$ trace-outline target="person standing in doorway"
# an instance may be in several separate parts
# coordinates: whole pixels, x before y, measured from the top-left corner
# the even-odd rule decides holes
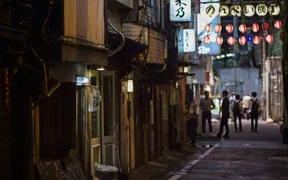
[[[257,98],[257,94],[256,92],[252,92],[251,97],[252,95],[252,97],[249,102],[249,107],[251,122],[251,131],[253,132],[257,132],[258,127],[258,123],[259,113],[261,109],[261,107],[258,99]]]
[[[238,93],[235,97],[235,101],[233,103],[232,108],[233,110],[234,124],[235,131],[238,131],[237,122],[237,117],[239,121],[239,131],[242,132],[242,122],[241,120],[242,116],[241,118],[242,114],[242,103],[240,99],[240,95]]]
[[[200,104],[201,105],[199,105],[202,111],[202,132],[205,137],[206,135],[206,120],[208,121],[209,129],[209,135],[212,135],[212,119],[211,110],[215,108],[215,105],[212,99],[210,99],[208,90],[207,92],[206,90],[204,93],[204,99],[201,99]]]
[[[243,105],[244,119],[245,117],[248,121],[249,119],[249,103],[251,99],[252,98],[248,95],[250,94],[246,94],[243,98],[243,102],[242,100]]]
[[[222,98],[222,103],[220,107],[220,110],[222,114],[221,119],[219,133],[218,131],[217,137],[221,138],[221,137],[223,133],[223,129],[225,126],[226,131],[224,137],[225,138],[229,138],[229,129],[228,120],[230,116],[230,111],[229,113],[230,108],[230,104],[228,96],[228,91],[224,90],[222,93],[223,99]]]
[[[189,104],[191,105],[187,105],[187,110],[186,115],[188,122],[188,135],[190,139],[190,144],[194,147],[196,147],[196,140],[198,124],[198,118],[197,109],[197,105],[193,102]]]

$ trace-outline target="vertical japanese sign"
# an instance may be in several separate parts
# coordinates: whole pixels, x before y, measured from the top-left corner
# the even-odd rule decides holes
[[[202,42],[198,47],[198,52],[199,54],[208,55],[216,55],[221,54],[221,46],[217,44],[216,39],[221,34],[215,32],[214,27],[218,24],[220,24],[219,8],[220,8],[219,0],[200,0],[200,14],[197,14],[197,27],[198,39],[202,41]],[[211,29],[208,33],[205,29],[205,27],[208,23],[211,27]],[[207,36],[209,37],[209,41],[205,45],[204,41],[204,37],[208,37]]]
[[[195,30],[193,29],[183,29],[183,40],[184,52],[194,52],[195,50]]]
[[[189,22],[191,21],[192,9],[191,4],[191,0],[170,0],[170,21],[179,22]]]

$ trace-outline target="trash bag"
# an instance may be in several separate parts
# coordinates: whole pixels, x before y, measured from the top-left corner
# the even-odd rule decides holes
[[[113,166],[97,164],[97,162],[94,166],[95,172],[95,176],[101,180],[116,180],[117,178],[118,170],[117,168]]]

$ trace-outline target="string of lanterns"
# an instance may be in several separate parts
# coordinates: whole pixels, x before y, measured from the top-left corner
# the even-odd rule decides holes
[[[273,35],[269,34],[266,34],[264,37],[266,42],[270,44],[274,43],[273,42]],[[251,30],[255,33],[259,32],[260,28],[258,24],[257,23],[253,23],[251,26]],[[240,24],[238,27],[239,32],[243,34],[247,31],[247,26],[244,24]],[[260,44],[261,40],[261,37],[258,35],[256,35],[251,39],[255,45]],[[276,20],[273,24],[274,28],[278,30],[282,28],[282,23],[280,20]],[[235,44],[236,41],[234,37],[233,36],[229,36],[227,39],[227,43],[231,46]],[[244,46],[247,42],[247,40],[245,36],[240,36],[238,39],[240,45]],[[225,26],[225,30],[229,33],[232,33],[234,29],[232,24],[228,24]],[[214,30],[216,33],[220,33],[222,29],[222,28],[221,24],[217,24],[214,26]],[[261,27],[263,31],[268,31],[270,27],[269,23],[266,23],[266,22],[262,24]],[[222,45],[223,43],[223,37],[219,36],[216,38],[216,42],[218,45]],[[208,44],[210,40],[210,37],[208,36],[204,36],[203,41],[203,43]],[[210,32],[211,30],[211,26],[212,25],[208,24],[204,28],[206,32]],[[280,38],[281,40],[283,39],[282,34],[280,34]]]

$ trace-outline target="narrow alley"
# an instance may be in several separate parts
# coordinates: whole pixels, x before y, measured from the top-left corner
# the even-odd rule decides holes
[[[288,170],[287,145],[282,144],[280,133],[280,124],[268,124],[263,121],[259,121],[259,133],[254,133],[250,132],[250,121],[243,120],[244,128],[244,132],[241,133],[232,131],[233,122],[230,122],[231,135],[230,139],[223,139],[219,140],[214,138],[207,138],[199,137],[197,151],[189,156],[176,167],[167,172],[146,179],[161,180],[209,180],[261,180],[284,180],[288,179]],[[214,121],[213,127],[218,127],[219,123]],[[145,180],[144,175],[141,179]],[[147,177],[150,173],[146,173]]]

